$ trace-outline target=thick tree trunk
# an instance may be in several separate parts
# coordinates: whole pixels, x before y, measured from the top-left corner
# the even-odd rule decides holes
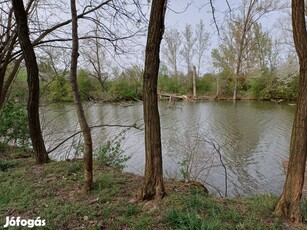
[[[38,67],[34,50],[29,37],[29,32],[27,20],[27,15],[22,0],[12,0],[15,17],[16,19],[18,36],[21,48],[23,52],[27,70],[27,79],[29,91],[28,108],[27,106],[28,114],[28,120],[29,124],[30,136],[34,150],[37,163],[45,163],[49,161],[49,159],[44,143],[41,130],[39,115],[39,76]]]
[[[93,161],[92,157],[93,153],[91,131],[87,122],[82,105],[78,87],[77,80],[77,66],[79,53],[78,52],[79,47],[78,40],[78,33],[77,26],[78,28],[77,19],[77,14],[75,0],[71,0],[72,29],[72,45],[71,64],[70,75],[73,95],[75,106],[77,113],[79,123],[83,134],[84,140],[84,153],[83,157],[84,163],[84,184],[83,189],[85,193],[92,189],[93,185]]]
[[[276,204],[274,212],[277,216],[287,218],[294,222],[301,222],[303,219],[300,208],[300,203],[304,181],[304,177],[307,151],[307,35],[305,18],[304,13],[304,0],[292,0],[292,12],[293,34],[297,53],[298,53],[300,65],[299,88],[299,92],[296,111],[294,121],[290,146],[290,151],[289,162],[286,180],[282,194]]]
[[[304,181],[305,166],[307,149],[307,90],[306,86],[300,88],[296,111],[291,140],[290,154],[289,159],[289,163],[286,180],[283,192],[278,201],[275,207],[275,214],[280,217],[290,218],[289,219],[294,222],[299,222],[303,221],[302,216],[300,209],[300,203]],[[307,72],[301,69],[301,74],[307,81]]]
[[[160,121],[158,108],[157,87],[157,83],[160,59],[159,61],[160,46],[164,30],[164,22],[167,0],[153,0],[152,5],[149,24],[146,51],[145,64],[143,91],[144,114],[145,132],[145,143],[146,159],[145,168],[144,183],[139,199],[143,200],[160,199],[164,196],[165,192],[163,181],[162,153],[161,144]]]

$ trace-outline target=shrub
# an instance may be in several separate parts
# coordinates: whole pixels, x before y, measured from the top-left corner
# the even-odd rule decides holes
[[[182,75],[176,76],[172,76],[170,77],[166,75],[163,76],[158,78],[158,87],[160,92],[175,93],[180,95],[184,95],[189,94],[192,92],[192,79],[187,78],[187,77]]]
[[[5,144],[11,143],[17,146],[28,147],[30,142],[30,138],[28,125],[27,112],[25,106],[17,103],[13,100],[9,100],[7,104],[4,107],[0,114],[0,135],[1,141]]]
[[[101,165],[107,166],[118,169],[122,170],[125,166],[126,162],[132,157],[125,155],[121,147],[121,143],[122,139],[118,139],[118,137],[117,137],[111,141],[107,141],[103,146],[99,148],[95,154],[98,161]]]
[[[48,88],[49,94],[49,98],[50,98],[52,102],[61,102],[72,101],[71,87],[69,83],[64,77],[65,76],[57,76],[50,84]]]
[[[278,85],[277,78],[273,75],[268,73],[264,73],[259,77],[251,79],[249,83],[253,96],[260,99],[267,99],[274,98],[276,97],[277,85]]]
[[[0,158],[0,171],[5,171],[10,168],[12,168],[18,166],[18,163],[14,161],[5,160],[1,160]]]
[[[196,82],[197,90],[197,94],[202,95],[203,95],[214,92],[215,91],[216,83],[216,78],[212,76],[207,76],[205,77],[197,78]]]
[[[80,94],[81,100],[89,100],[94,97],[93,91],[94,93],[96,90],[92,81],[93,80],[89,78],[89,74],[86,71],[86,70],[81,69],[78,73],[78,78],[77,80]]]
[[[141,85],[134,82],[132,82],[122,77],[119,77],[111,83],[110,91],[112,95],[113,98],[119,100],[132,100],[141,99],[142,97],[142,87]]]

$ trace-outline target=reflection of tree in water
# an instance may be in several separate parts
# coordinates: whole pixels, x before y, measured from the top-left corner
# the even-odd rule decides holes
[[[220,102],[190,103],[184,104],[183,109],[169,109],[167,103],[160,102],[160,107],[164,162],[164,168],[165,176],[173,177],[180,174],[177,163],[183,159],[182,154],[193,148],[196,153],[195,161],[200,164],[204,162],[215,152],[211,145],[203,143],[205,137],[212,139],[220,149],[228,168],[229,194],[250,194],[257,189],[267,191],[278,192],[281,188],[284,176],[280,162],[288,155],[290,134],[293,118],[293,108],[270,103],[253,102],[239,102],[235,105],[231,102]],[[73,106],[68,104],[56,104],[41,108],[42,123],[45,128],[44,134],[49,136],[47,146],[52,147],[57,143],[78,130],[76,123],[76,118]],[[142,107],[140,103],[127,107],[111,104],[97,104],[90,104],[87,111],[91,124],[131,124],[135,123],[142,124]],[[141,131],[131,129],[127,134],[127,138],[123,144],[124,148],[132,157],[128,164],[128,171],[142,174],[144,159],[144,142]],[[224,170],[221,166],[217,155],[215,153],[213,163],[208,177],[208,168],[198,176],[224,192]],[[93,136],[97,147],[110,137],[118,134],[122,130],[115,127],[93,129]],[[58,150],[59,157],[65,155],[72,143],[68,143]],[[192,146],[198,144],[197,148]]]
[[[233,182],[233,193],[248,194],[258,189],[260,185],[257,177],[262,177],[261,175],[257,175],[251,170],[253,164],[255,164],[253,153],[253,150],[256,149],[259,143],[260,137],[264,131],[259,123],[259,117],[257,113],[259,111],[252,108],[249,103],[244,103],[243,107],[241,103],[223,103],[223,106],[216,107],[217,111],[214,113],[219,115],[212,118],[212,126],[215,130],[214,134],[217,140],[224,146],[223,149],[224,157],[230,172],[230,176]]]
[[[223,151],[225,159],[230,172],[230,177],[235,181],[234,193],[249,194],[258,190],[259,191],[262,187],[266,185],[270,187],[270,180],[274,179],[274,175],[278,176],[280,172],[279,168],[272,172],[273,163],[276,166],[281,159],[288,144],[285,140],[285,132],[289,126],[287,122],[289,119],[289,114],[285,114],[280,111],[269,103],[262,103],[246,102],[232,103],[226,102],[215,106],[214,114],[218,114],[210,120],[215,138],[220,143],[227,142]]]
[[[258,108],[253,108],[253,104],[245,103],[242,107],[240,103],[219,102],[215,104],[212,103],[211,112],[214,116],[203,117],[201,110],[194,113],[188,117],[190,121],[176,121],[173,116],[167,123],[172,131],[168,130],[164,133],[167,137],[165,143],[168,154],[177,160],[177,163],[185,159],[193,159],[196,165],[194,170],[190,169],[193,174],[210,181],[218,187],[223,188],[224,184],[223,181],[224,173],[220,163],[218,157],[213,157],[216,151],[212,146],[213,142],[219,147],[228,168],[231,194],[249,194],[261,188],[262,182],[266,182],[266,177],[262,174],[261,170],[257,170],[257,156],[253,156],[260,142],[261,137],[265,135],[265,127],[271,119],[270,114],[265,111],[267,117],[263,120],[263,111]],[[195,173],[202,168],[207,170],[201,173]],[[212,143],[206,143],[209,139]],[[208,178],[208,171],[210,171],[210,175]],[[183,113],[187,110],[179,112]],[[190,124],[194,122],[194,126]],[[193,156],[190,155],[194,152]],[[207,167],[204,166],[205,162]]]

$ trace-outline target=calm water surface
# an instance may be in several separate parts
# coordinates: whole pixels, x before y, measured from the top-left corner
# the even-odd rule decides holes
[[[177,103],[174,108],[168,108],[168,103],[160,102],[160,112],[165,176],[169,178],[178,178],[182,176],[181,169],[188,167],[192,178],[196,178],[207,184],[208,188],[214,193],[218,190],[224,195],[226,182],[228,195],[247,195],[270,192],[277,194],[281,192],[285,177],[281,162],[288,157],[290,139],[295,107],[267,102],[247,102],[241,101],[236,103],[226,102]],[[55,104],[41,108],[43,128],[47,146],[51,148],[79,130],[76,115],[72,104]],[[142,130],[121,128],[122,127],[104,127],[92,129],[95,147],[102,145],[107,141],[124,132],[123,148],[126,154],[132,156],[124,170],[142,175],[144,166],[144,135]],[[136,103],[128,107],[117,104],[85,104],[88,119],[91,125],[105,124],[112,125],[131,125],[135,123],[143,127],[142,114],[142,103]],[[80,136],[78,135],[53,152],[52,157],[61,160],[74,156]],[[225,180],[225,166],[227,170],[227,180]],[[186,164],[188,158],[191,165]]]

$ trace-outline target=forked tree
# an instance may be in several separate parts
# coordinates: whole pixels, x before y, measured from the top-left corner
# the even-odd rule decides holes
[[[143,78],[143,102],[145,130],[145,150],[146,154],[145,163],[145,173],[143,186],[139,195],[139,200],[159,200],[164,196],[165,192],[163,181],[162,153],[161,144],[160,119],[158,108],[157,85],[159,66],[160,61],[159,57],[161,40],[164,32],[164,21],[167,4],[167,0],[153,0],[151,9],[146,48],[145,61],[145,66]]]
[[[300,203],[302,195],[302,190],[304,182],[304,176],[306,163],[307,147],[307,41],[306,20],[305,16],[306,12],[304,6],[304,0],[292,0],[292,20],[293,34],[295,46],[299,59],[300,68],[299,75],[299,89],[297,101],[297,106],[293,126],[290,147],[290,152],[287,175],[282,194],[277,201],[274,212],[277,216],[287,218],[294,222],[302,222],[303,218],[300,207]]]
[[[35,156],[37,163],[47,163],[49,159],[45,146],[43,138],[40,124],[39,111],[39,96],[40,92],[39,87],[39,72],[36,57],[33,46],[30,40],[29,35],[29,31],[27,18],[27,14],[24,7],[23,0],[12,0],[13,8],[14,13],[17,26],[17,32],[20,45],[22,50],[26,65],[27,73],[27,79],[29,94],[27,109],[28,113],[28,119],[30,135],[31,140],[34,151]]]

